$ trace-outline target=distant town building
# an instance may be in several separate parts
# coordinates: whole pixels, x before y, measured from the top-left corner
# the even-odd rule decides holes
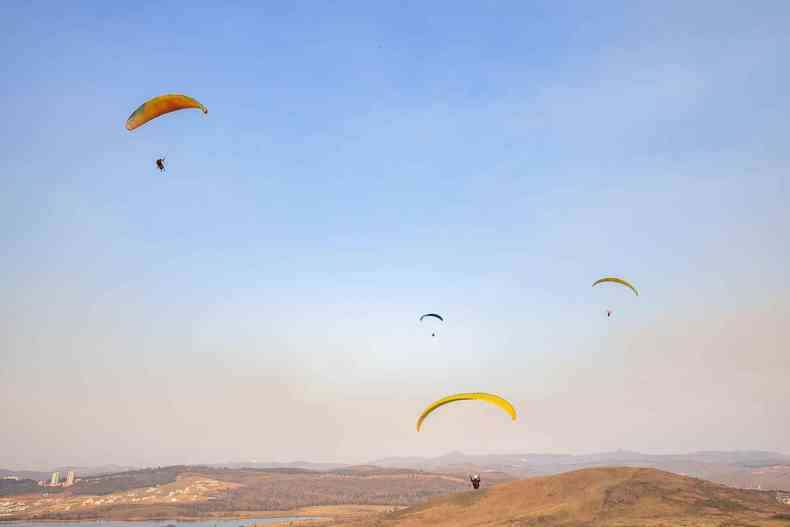
[[[74,484],[75,480],[75,475],[74,471],[69,471],[67,474],[66,480],[64,484],[64,486],[70,486]]]
[[[55,486],[59,485],[60,481],[60,472],[56,471],[52,473],[50,483],[51,486]]]

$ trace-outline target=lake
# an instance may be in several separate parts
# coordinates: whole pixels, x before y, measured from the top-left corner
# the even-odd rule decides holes
[[[214,519],[191,521],[160,520],[154,521],[106,521],[102,520],[86,521],[20,521],[0,522],[0,527],[5,524],[11,527],[165,527],[169,525],[180,527],[248,527],[252,525],[265,525],[299,520],[322,519],[317,517],[297,516],[283,516],[281,517],[272,517],[241,519]]]

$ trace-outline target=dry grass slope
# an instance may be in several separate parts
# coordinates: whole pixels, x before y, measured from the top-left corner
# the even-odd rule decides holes
[[[790,507],[777,502],[772,493],[737,489],[653,469],[635,468],[596,468],[502,484],[482,492],[470,491],[431,500],[424,504],[394,513],[337,525],[352,527],[482,527],[486,526],[509,527],[604,527],[715,527],[790,527]]]
[[[59,520],[113,519],[126,520],[197,518],[224,516],[254,516],[269,511],[287,511],[314,506],[367,505],[384,506],[391,508],[418,504],[428,499],[465,489],[468,484],[464,477],[371,467],[335,472],[320,472],[292,469],[217,469],[201,467],[170,467],[125,474],[97,477],[62,491],[59,495],[42,495],[47,491],[34,486],[35,491],[0,499],[0,520],[44,519]]]

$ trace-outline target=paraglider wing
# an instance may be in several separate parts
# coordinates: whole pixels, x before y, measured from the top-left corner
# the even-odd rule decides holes
[[[478,400],[490,403],[499,407],[511,416],[512,420],[516,421],[516,410],[508,401],[496,395],[482,392],[474,392],[470,393],[459,393],[445,397],[434,402],[427,407],[418,418],[416,428],[419,433],[422,424],[428,415],[438,408],[447,404],[458,401],[471,400]]]
[[[145,102],[134,111],[129,117],[126,122],[126,129],[130,131],[135,129],[151,120],[167,113],[179,110],[191,108],[200,109],[205,115],[208,109],[198,101],[185,95],[175,94],[167,94],[155,97]]]
[[[640,296],[637,290],[632,284],[625,280],[620,278],[612,277],[606,277],[598,280],[593,283],[593,287],[601,283],[609,282],[616,283],[623,285],[629,288],[633,291],[636,296]]]
[[[439,320],[443,322],[445,322],[444,321],[443,317],[437,314],[432,313],[428,313],[421,316],[419,320],[421,322],[424,318],[429,317],[437,318]]]

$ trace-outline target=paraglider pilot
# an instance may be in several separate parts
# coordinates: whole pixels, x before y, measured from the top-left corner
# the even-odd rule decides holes
[[[155,163],[157,167],[160,171],[164,171],[165,169],[165,159],[164,157],[162,158],[156,159]]]
[[[478,489],[480,484],[480,476],[477,474],[473,474],[475,475],[470,475],[470,480],[472,484],[474,489]]]

